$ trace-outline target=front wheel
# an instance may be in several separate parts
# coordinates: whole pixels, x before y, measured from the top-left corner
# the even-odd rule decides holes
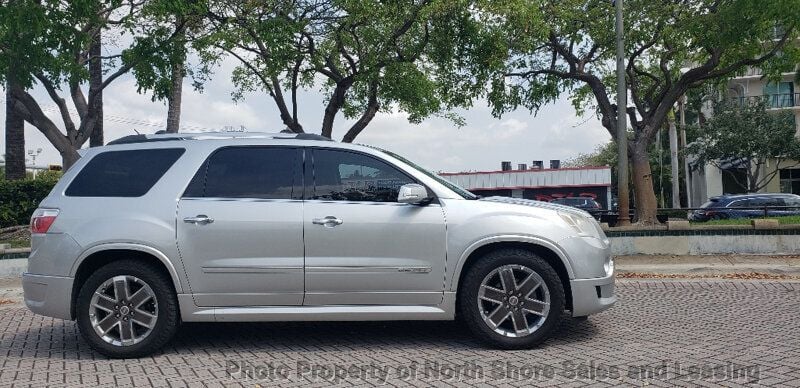
[[[119,260],[102,267],[92,274],[83,285],[78,296],[76,312],[78,327],[83,337],[93,349],[111,358],[133,358],[150,354],[158,350],[170,340],[176,331],[179,321],[177,299],[169,277],[153,265],[131,260]]]
[[[565,300],[563,286],[555,270],[545,261],[531,252],[524,250],[508,249],[495,251],[483,257],[465,274],[459,298],[459,306],[469,327],[474,334],[492,346],[507,349],[520,349],[532,347],[546,340],[560,322]]]

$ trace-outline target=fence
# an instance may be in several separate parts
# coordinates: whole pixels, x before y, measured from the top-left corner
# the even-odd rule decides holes
[[[770,218],[792,216],[800,216],[800,206],[756,206],[752,207],[718,208],[661,208],[657,209],[657,217],[658,221],[663,223],[670,219],[677,219],[701,222],[711,220],[736,219]],[[602,210],[604,211],[591,212],[599,221],[607,223],[611,226],[615,226],[618,218],[618,213],[614,211]],[[631,208],[630,217],[632,220],[636,219],[636,210]]]

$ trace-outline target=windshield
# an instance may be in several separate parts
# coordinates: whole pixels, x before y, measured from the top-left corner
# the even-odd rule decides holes
[[[479,198],[478,196],[450,182],[436,174],[414,163],[407,159],[392,152],[375,147],[372,147],[395,158],[400,160],[427,176],[450,189],[465,199],[474,200]]]

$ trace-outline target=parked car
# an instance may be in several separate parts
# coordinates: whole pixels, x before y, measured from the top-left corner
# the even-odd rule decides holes
[[[550,201],[552,203],[578,208],[586,211],[590,213],[596,213],[602,211],[602,206],[591,197],[565,197],[563,198],[557,198]]]
[[[767,206],[766,215],[772,217],[800,215],[800,196],[792,194],[778,193],[770,193],[766,194],[747,194],[727,195],[712,197],[698,210],[693,211],[690,216],[690,220],[703,222],[708,220],[763,217]],[[767,207],[791,207],[771,209]]]
[[[597,222],[584,211],[556,204],[502,197],[480,198],[395,154],[370,147],[333,142],[319,136],[303,134],[204,133],[198,134],[132,135],[89,150],[59,181],[32,217],[32,251],[23,281],[26,306],[37,314],[75,321],[86,341],[99,352],[111,357],[139,357],[156,351],[168,342],[183,321],[453,320],[457,313],[477,336],[500,349],[528,348],[545,340],[558,325],[565,309],[574,317],[584,317],[611,307],[615,303],[613,262],[608,241]]]

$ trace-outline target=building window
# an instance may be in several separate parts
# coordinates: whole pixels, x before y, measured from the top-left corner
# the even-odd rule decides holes
[[[781,192],[786,193],[800,194],[800,168],[795,168],[791,169],[780,169],[780,186]]]
[[[771,82],[764,85],[763,90],[763,94],[769,107],[774,108],[790,107],[794,106],[794,86],[792,82],[783,82],[775,83]]]

